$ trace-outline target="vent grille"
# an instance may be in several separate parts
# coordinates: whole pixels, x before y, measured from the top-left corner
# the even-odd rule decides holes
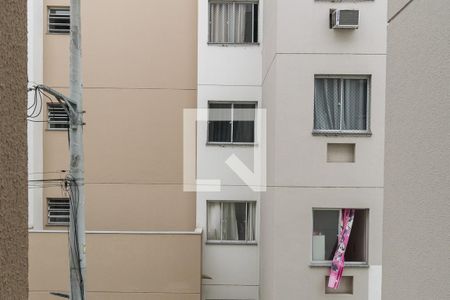
[[[48,13],[49,11],[48,18],[48,32],[51,33],[70,33],[70,11],[69,7],[64,7],[60,8],[49,8]]]
[[[341,10],[340,12],[339,23],[340,25],[349,26],[356,26],[358,25],[359,17],[359,11],[357,10]]]
[[[59,225],[66,226],[69,224],[70,216],[70,204],[68,198],[47,198],[48,221],[48,225]]]
[[[69,119],[68,115],[66,111],[62,105],[58,103],[49,103],[48,106],[48,129],[57,130],[63,130],[69,128]]]

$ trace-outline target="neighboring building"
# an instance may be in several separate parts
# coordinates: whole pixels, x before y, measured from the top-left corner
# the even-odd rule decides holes
[[[26,110],[27,68],[26,1],[0,1],[0,104],[0,206],[0,299],[27,299],[28,281],[27,277],[28,269],[27,253],[28,249],[27,230],[27,169]]]
[[[203,228],[203,270],[204,278],[202,282],[203,299],[258,299],[259,287],[259,246],[260,242],[259,227],[259,193],[254,192],[224,163],[233,153],[249,167],[253,165],[253,147],[257,147],[251,117],[255,115],[255,109],[261,106],[262,1],[217,1],[199,0],[198,5],[198,83],[197,106],[201,109],[210,109],[207,122],[198,122],[197,133],[197,179],[202,180],[221,180],[221,192],[197,192],[197,225]],[[242,114],[250,116],[247,125],[234,121]]]
[[[152,1],[89,0],[82,2],[82,61],[85,114],[84,141],[85,151],[87,253],[87,295],[89,299],[142,299],[143,295],[148,299],[200,299],[201,267],[201,231],[196,229],[196,193],[183,191],[183,126],[182,122],[183,108],[196,108],[197,72],[197,4],[196,0]],[[53,299],[49,292],[67,292],[69,287],[67,235],[68,207],[67,196],[61,187],[45,184],[38,191],[34,188],[32,194],[30,233],[30,299]],[[67,95],[69,83],[69,0],[64,0],[33,1],[30,9],[34,18],[30,26],[30,39],[34,40],[32,82],[41,82]],[[68,165],[67,117],[57,104],[46,103],[41,116],[43,121],[49,121],[40,128],[29,129],[37,135],[33,144],[33,179],[65,178]]]
[[[122,1],[92,0],[82,2],[82,35],[85,118],[87,245],[87,288],[90,299],[137,299],[143,293],[151,299],[315,299],[328,299],[331,293],[341,293],[340,299],[381,300],[381,268],[383,197],[387,1],[298,1],[228,0]],[[41,191],[30,193],[33,198],[30,246],[30,299],[45,299],[50,291],[65,291],[68,287],[66,234],[62,223],[67,222],[67,203],[60,187],[45,186]],[[35,80],[68,93],[68,21],[67,0],[47,0],[34,8],[41,27],[31,32],[36,41]],[[66,117],[60,107],[50,104],[44,110],[45,128],[33,127],[34,132],[44,133],[33,141],[35,163],[31,167],[46,178],[65,177],[59,170],[68,168]],[[342,208],[356,208],[356,215],[346,259],[347,263],[341,288],[336,291],[325,288]],[[233,154],[251,170],[255,169],[254,151],[266,145],[257,133],[259,108],[267,109],[267,192],[256,192],[226,162]],[[190,161],[199,184],[196,192],[183,192],[183,109],[198,108],[207,112],[197,124],[195,157]],[[340,20],[359,23],[359,29],[331,29],[332,9],[349,9],[350,18]]]
[[[381,300],[381,269],[383,190],[386,39],[386,25],[387,1],[299,1],[279,0],[265,2],[264,9],[262,104],[267,110],[267,192],[261,195],[261,299],[329,299],[333,292],[342,293],[338,299]],[[337,291],[326,289],[326,279],[329,273],[330,259],[338,230],[339,211],[342,207],[357,209],[346,259],[343,282]],[[357,9],[360,15],[358,29],[330,29],[330,9]]]
[[[422,0],[408,1],[390,0],[389,10],[387,74],[385,187],[383,246],[383,300],[410,299],[450,299],[449,270],[449,256],[450,242],[448,230],[450,226],[450,127],[449,123],[450,103],[450,26],[448,20],[450,13],[450,2],[443,0],[428,1]]]

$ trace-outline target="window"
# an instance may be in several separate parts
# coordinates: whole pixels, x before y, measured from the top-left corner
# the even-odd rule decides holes
[[[321,132],[348,133],[365,133],[369,131],[368,109],[369,105],[368,99],[369,91],[369,77],[363,77],[351,76],[349,77],[315,77],[315,84],[314,109],[314,132]]]
[[[209,43],[230,44],[258,43],[258,1],[254,0],[233,1],[231,0],[209,0]]]
[[[47,209],[48,213],[47,224],[50,225],[56,225],[65,226],[69,225],[70,213],[70,206],[68,198],[47,198]]]
[[[251,103],[245,102],[209,102],[208,133],[208,142],[221,144],[226,143],[240,143],[247,144],[255,142],[255,110],[257,105],[256,102]]]
[[[48,129],[55,130],[64,130],[68,128],[69,128],[69,118],[67,113],[63,106],[59,103],[49,103],[47,107],[48,107]]]
[[[49,7],[48,10],[48,32],[51,33],[59,33],[61,34],[70,33],[70,8],[68,7]]]
[[[255,241],[256,202],[219,201],[207,201],[207,241],[220,241],[240,243],[254,243]]]
[[[313,229],[312,238],[313,252],[312,256],[313,262],[327,262],[332,260],[337,246],[337,238],[340,230],[341,210],[339,209],[313,209]],[[356,209],[352,228],[349,240],[345,254],[345,262],[352,262],[367,263],[367,240],[368,209]]]

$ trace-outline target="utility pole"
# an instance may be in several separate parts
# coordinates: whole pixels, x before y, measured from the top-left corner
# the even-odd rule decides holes
[[[85,208],[84,177],[83,125],[82,77],[81,64],[81,29],[80,6],[80,0],[70,0],[70,98],[73,102],[74,106],[70,111],[70,126],[69,130],[70,140],[70,175],[73,180],[69,183],[75,186],[77,191],[77,195],[70,205],[74,207],[70,211],[69,240],[70,288],[70,299],[75,300],[85,300],[85,272],[86,264],[85,251],[86,247],[85,234],[85,216],[84,212]]]

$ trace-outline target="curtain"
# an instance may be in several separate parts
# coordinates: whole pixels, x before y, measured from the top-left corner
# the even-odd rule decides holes
[[[210,240],[221,240],[221,206],[220,202],[211,202],[209,203],[208,204],[208,214],[207,219],[208,217],[207,232],[207,239]]]
[[[251,29],[247,28],[253,24],[251,24],[253,4],[232,2],[218,3],[213,2],[209,4],[210,14],[209,20],[210,24],[210,42],[215,43],[238,43],[251,42]],[[250,38],[249,35],[249,29],[250,31]]]
[[[235,203],[228,203],[224,202],[222,206],[223,206],[222,232],[222,239],[225,240],[239,240],[238,229],[238,223],[236,217],[236,210]]]
[[[315,80],[314,112],[314,129],[321,130],[340,130],[340,101],[341,87],[339,79],[317,78]]]
[[[252,143],[254,142],[255,128],[254,126],[255,122],[255,104],[234,104],[233,117],[233,142],[245,142]]]
[[[236,43],[242,43],[246,42],[246,38],[247,12],[249,9],[251,13],[251,9],[252,5],[248,4],[240,3],[236,3],[235,7],[234,16],[234,38],[233,42]]]
[[[210,42],[217,43],[224,43],[228,42],[229,38],[228,26],[232,8],[232,3],[210,3]]]
[[[334,255],[333,260],[331,266],[329,279],[328,284],[328,288],[338,289],[342,276],[344,268],[344,261],[345,253],[352,229],[355,212],[354,209],[342,209],[341,229],[338,236],[338,246]]]
[[[256,207],[255,203],[248,203],[247,206],[247,221],[246,219],[247,229],[246,240],[253,241],[255,240],[255,229],[256,211]]]
[[[344,95],[343,120],[342,121],[343,130],[366,130],[367,124],[367,79],[345,79],[343,91]]]

